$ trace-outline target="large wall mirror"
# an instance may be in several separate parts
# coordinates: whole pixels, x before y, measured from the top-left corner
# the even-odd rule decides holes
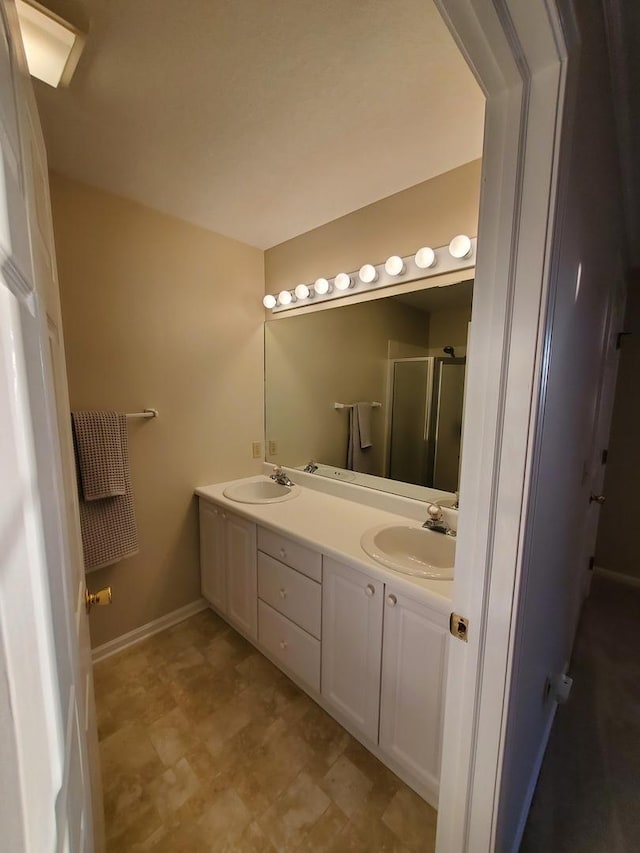
[[[423,285],[415,291],[270,321],[265,326],[266,414],[267,461],[301,469],[312,459],[318,467],[315,473],[418,498],[430,497],[429,488],[454,494],[458,487],[467,340],[474,283],[470,280],[446,286]]]

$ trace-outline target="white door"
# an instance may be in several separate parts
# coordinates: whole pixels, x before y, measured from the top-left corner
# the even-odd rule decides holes
[[[12,732],[3,732],[13,743],[12,760],[1,766],[2,782],[14,780],[17,801],[11,819],[15,843],[8,849],[89,851],[102,849],[102,818],[87,618],[84,607],[84,581],[72,459],[67,390],[44,149],[30,81],[20,70],[24,65],[13,3],[4,1],[1,8],[0,69],[0,138],[3,180],[0,189],[0,327],[2,354],[0,378],[3,470],[8,482],[0,503],[0,527],[3,539],[0,599],[3,656]]]
[[[233,514],[224,513],[226,527],[225,534],[227,577],[227,613],[229,620],[250,638],[257,641],[257,544],[256,525]]]
[[[386,754],[409,769],[421,793],[437,808],[438,798],[443,716],[444,684],[448,630],[448,617],[406,597],[393,588],[393,584],[386,584],[385,591],[381,699],[380,706],[380,747]]]
[[[342,718],[377,744],[378,738],[380,675],[382,639],[382,612],[384,585],[362,573],[323,556],[322,658],[321,692]]]
[[[592,577],[592,572],[600,513],[599,496],[606,498],[603,494],[608,444],[612,418],[619,358],[620,334],[623,330],[626,296],[624,273],[620,265],[613,273],[613,287],[611,291],[604,329],[603,349],[605,353],[602,365],[600,382],[597,395],[593,398],[595,410],[593,436],[589,457],[589,469],[585,477],[584,499],[589,502],[589,511],[585,519],[585,530],[583,536],[583,553],[582,564],[586,570],[583,576],[583,590],[588,594]]]
[[[225,521],[222,516],[222,510],[210,503],[199,499],[201,588],[204,597],[222,614],[227,614],[226,550],[225,541]]]

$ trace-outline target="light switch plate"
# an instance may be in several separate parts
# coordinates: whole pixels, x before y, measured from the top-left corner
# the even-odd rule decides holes
[[[253,441],[252,444],[252,459],[258,459],[262,458],[262,441]]]

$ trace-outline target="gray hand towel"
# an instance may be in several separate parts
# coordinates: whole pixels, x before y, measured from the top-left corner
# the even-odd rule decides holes
[[[133,555],[139,550],[128,457],[128,440],[126,415],[112,412],[74,412],[72,418],[77,467],[80,517],[85,569],[101,568]]]
[[[352,406],[349,410],[349,428],[346,469],[362,473],[370,473],[370,463],[369,452],[371,445],[371,422],[370,418],[371,404],[365,403],[359,403]],[[360,414],[361,410],[365,412],[365,418],[361,421]]]

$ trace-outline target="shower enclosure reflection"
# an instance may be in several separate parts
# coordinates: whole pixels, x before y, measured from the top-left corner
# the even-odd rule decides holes
[[[312,459],[320,465],[316,473],[398,493],[419,496],[424,487],[455,493],[458,487],[466,347],[471,308],[473,281],[466,281],[446,286],[429,286],[409,293],[293,316],[280,316],[265,324],[265,415],[268,461],[301,469]],[[367,429],[371,445],[359,456],[366,464],[347,471],[350,410],[334,408],[337,401],[345,403],[381,401],[382,407],[369,409]]]

